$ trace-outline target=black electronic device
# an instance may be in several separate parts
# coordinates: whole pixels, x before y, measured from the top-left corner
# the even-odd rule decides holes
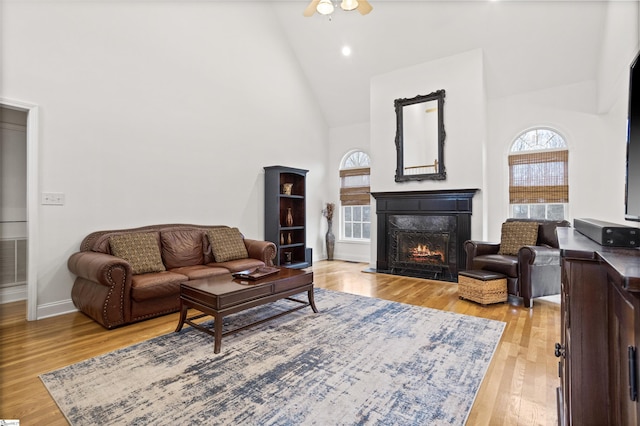
[[[640,247],[640,229],[636,228],[612,223],[593,219],[574,219],[574,227],[577,231],[603,246],[614,247],[635,248]]]
[[[630,67],[630,74],[628,103],[626,168],[625,203],[625,219],[628,220],[640,221],[640,52],[633,61]]]

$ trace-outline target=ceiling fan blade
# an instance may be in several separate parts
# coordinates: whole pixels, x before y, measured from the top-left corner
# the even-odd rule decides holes
[[[316,11],[316,8],[320,0],[311,0],[309,4],[303,13],[303,16],[308,17],[312,16]]]
[[[373,8],[369,3],[367,0],[358,0],[358,5],[357,10],[363,15],[365,15],[371,12]]]

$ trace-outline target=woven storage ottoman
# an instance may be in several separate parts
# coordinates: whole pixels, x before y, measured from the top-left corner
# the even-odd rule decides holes
[[[506,276],[502,274],[481,270],[470,270],[458,272],[459,298],[473,301],[483,305],[495,303],[505,302],[508,298],[506,280]]]

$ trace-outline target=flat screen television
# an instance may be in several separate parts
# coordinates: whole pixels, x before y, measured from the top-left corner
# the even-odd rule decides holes
[[[630,74],[628,108],[627,133],[626,179],[625,194],[625,220],[640,221],[640,53],[638,53],[631,64],[630,69]]]

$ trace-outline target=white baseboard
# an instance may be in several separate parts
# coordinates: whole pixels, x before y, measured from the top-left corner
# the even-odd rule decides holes
[[[534,299],[534,301],[540,300],[544,300],[549,302],[557,304],[561,304],[561,296],[562,295],[559,294],[555,295],[545,296]]]
[[[339,260],[343,260],[348,262],[363,263],[367,263],[367,265],[370,261],[370,257],[360,256],[345,256],[344,258],[340,258]]]
[[[36,319],[41,319],[60,315],[78,311],[78,310],[70,299],[62,301],[37,306],[37,312]],[[0,304],[2,304],[19,301],[27,300],[27,284],[15,286],[0,289]]]
[[[2,288],[0,290],[0,304],[1,304],[25,300],[27,299],[27,287],[26,283],[24,284],[10,287]]]
[[[340,260],[350,262],[365,263],[369,263],[370,259],[367,255],[360,255],[352,253],[336,252],[333,259]],[[320,260],[327,260],[325,258]]]
[[[37,314],[36,316],[37,320],[60,315],[74,312],[78,311],[71,299],[47,304],[39,305],[37,308]]]

